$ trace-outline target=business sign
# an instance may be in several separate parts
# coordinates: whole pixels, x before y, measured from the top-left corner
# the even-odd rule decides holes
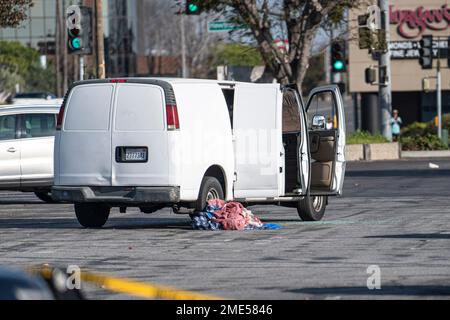
[[[420,41],[391,41],[389,44],[390,53],[391,55],[391,59],[418,59],[420,56],[419,52],[420,46]],[[433,55],[436,59],[438,57],[439,49],[441,57],[446,57],[447,55],[448,44],[447,40],[442,40],[438,41],[436,39],[433,43]]]
[[[450,9],[447,4],[443,4],[441,7],[435,8],[427,8],[420,6],[414,9],[398,9],[392,4],[389,9],[390,20],[390,24],[397,26],[397,32],[402,37],[408,39],[419,37],[427,31],[446,31],[450,26]]]

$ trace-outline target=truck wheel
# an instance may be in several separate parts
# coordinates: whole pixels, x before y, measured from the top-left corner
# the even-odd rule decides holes
[[[101,228],[107,221],[109,217],[110,211],[110,207],[103,204],[81,203],[75,203],[74,207],[76,215],[78,221],[83,227],[88,228]]]
[[[202,181],[198,199],[194,208],[198,211],[202,211],[206,206],[208,201],[214,199],[224,199],[224,193],[221,185],[218,179],[214,177],[205,176]]]
[[[307,196],[298,202],[297,209],[298,213],[300,217],[303,221],[319,221],[323,218],[325,211],[327,203],[327,196]]]
[[[35,192],[35,195],[41,200],[47,203],[55,203],[51,196],[51,192],[50,191],[44,192],[46,191],[42,191],[40,192]]]

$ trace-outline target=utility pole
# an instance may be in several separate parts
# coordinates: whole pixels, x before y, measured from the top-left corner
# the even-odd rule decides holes
[[[63,53],[63,95],[65,95],[68,89],[68,63],[67,44],[66,46],[67,42],[66,32],[62,32],[61,34],[62,44],[61,49]],[[66,12],[66,0],[62,0],[63,6],[63,10],[59,14],[60,17],[63,17],[63,29],[61,30],[66,30],[67,26],[66,25],[67,21]]]
[[[188,77],[188,73],[186,59],[186,46],[185,27],[184,14],[182,11],[180,19],[181,35],[181,42],[182,68],[182,76],[183,78],[187,78]]]
[[[386,49],[381,52],[379,58],[379,93],[378,93],[381,112],[381,131],[384,137],[391,141],[392,139],[392,133],[390,123],[392,108],[392,90],[390,58],[389,41],[390,41],[389,6],[389,0],[379,0],[379,5],[381,12],[381,29],[385,35]],[[386,81],[382,81],[383,78]]]
[[[61,12],[60,3],[61,2],[57,1],[55,11],[56,9],[56,35],[55,39],[56,69],[56,93],[59,98],[63,95],[62,89],[61,60],[62,39],[62,30],[63,30],[61,22]]]
[[[95,7],[96,41],[96,54],[97,74],[97,78],[101,79],[105,79],[105,62],[104,41],[103,18],[103,0],[95,0]]]

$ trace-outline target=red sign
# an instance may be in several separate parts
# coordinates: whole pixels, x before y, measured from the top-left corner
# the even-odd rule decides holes
[[[390,23],[393,25],[397,25],[397,31],[402,37],[410,39],[417,37],[424,33],[426,30],[437,31],[447,30],[450,25],[450,7],[449,9],[446,4],[439,8],[431,9],[425,8],[421,6],[415,9],[397,9],[393,6],[390,6],[389,15],[390,13]]]

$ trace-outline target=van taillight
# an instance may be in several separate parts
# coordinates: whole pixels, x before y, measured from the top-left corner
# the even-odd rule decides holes
[[[167,129],[170,130],[175,130],[179,129],[179,119],[178,115],[177,106],[175,105],[166,105],[166,109]]]
[[[60,110],[58,114],[57,119],[56,130],[61,130],[62,126],[63,119],[64,117],[65,107],[65,103],[63,103],[60,108]]]

